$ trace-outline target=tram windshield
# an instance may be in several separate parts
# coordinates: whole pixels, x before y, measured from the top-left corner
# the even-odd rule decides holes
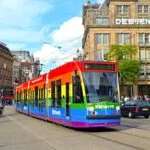
[[[87,73],[83,73],[83,78],[85,86],[85,90],[88,104],[89,103],[95,103],[103,101],[108,101],[117,102],[119,101],[118,92],[118,87],[117,74],[115,73],[111,73],[91,72],[85,72]]]

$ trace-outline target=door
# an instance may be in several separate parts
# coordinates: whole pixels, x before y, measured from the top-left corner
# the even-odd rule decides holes
[[[67,81],[66,86],[66,116],[70,116],[70,107],[69,94],[69,83]]]

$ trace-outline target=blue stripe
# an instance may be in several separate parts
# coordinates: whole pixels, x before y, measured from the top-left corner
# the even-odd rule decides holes
[[[111,119],[87,119],[86,117],[92,113],[92,112],[86,110],[88,109],[74,109],[76,108],[70,109],[70,115],[68,118],[66,115],[66,109],[64,108],[50,108],[49,106],[48,112],[48,116],[50,117],[57,118],[63,120],[69,120],[73,122],[96,123],[104,123],[108,122],[106,123],[116,122],[120,122],[120,120],[119,118]],[[32,107],[30,104],[29,109],[29,113],[32,114],[30,113],[37,115],[44,116],[42,117],[46,116],[46,107],[43,107],[43,108],[41,112],[37,106]],[[114,115],[114,111],[115,111],[114,109],[110,109],[108,110],[97,110],[96,113],[98,115],[103,115],[101,116],[110,115]],[[19,111],[26,113],[28,113],[28,111],[26,107],[21,104],[16,104],[16,109]],[[120,110],[119,113],[120,115]]]

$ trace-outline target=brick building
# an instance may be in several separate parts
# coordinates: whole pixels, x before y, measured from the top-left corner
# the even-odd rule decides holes
[[[0,90],[3,87],[8,86],[12,86],[12,81],[13,65],[13,57],[8,47],[4,43],[0,42]]]
[[[127,84],[120,88],[121,90],[121,94],[130,96],[132,95],[145,95],[145,94],[150,96],[150,0],[106,0],[102,5],[98,4],[91,4],[89,0],[86,5],[83,6],[83,19],[84,31],[83,44],[82,46],[84,50],[85,54],[85,59],[92,60],[106,60],[107,62],[107,57],[106,57],[111,45],[115,44],[116,45],[126,44],[137,45],[138,47],[138,53],[136,57],[137,60],[142,60],[143,63],[141,69],[141,75],[136,84],[132,85]],[[130,88],[132,90],[132,94],[131,92]]]

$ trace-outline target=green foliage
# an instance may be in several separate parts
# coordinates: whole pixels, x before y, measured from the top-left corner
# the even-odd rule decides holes
[[[141,62],[140,62],[136,60],[121,60],[119,63],[118,69],[119,67],[119,72],[124,81],[129,82],[127,83],[131,83],[135,81],[136,81],[136,80],[139,75]]]
[[[123,59],[132,59],[136,56],[138,48],[137,50],[137,46],[133,45],[111,45],[110,52],[109,50],[108,56],[109,60],[116,60],[116,62],[118,62]]]
[[[139,77],[141,62],[136,60],[135,59],[135,58],[137,54],[138,50],[137,46],[133,45],[111,45],[110,51],[109,51],[108,55],[108,59],[111,60],[116,60],[114,61],[118,62],[119,74],[120,76],[123,80],[124,81],[128,83],[131,83],[137,80],[138,75]]]

